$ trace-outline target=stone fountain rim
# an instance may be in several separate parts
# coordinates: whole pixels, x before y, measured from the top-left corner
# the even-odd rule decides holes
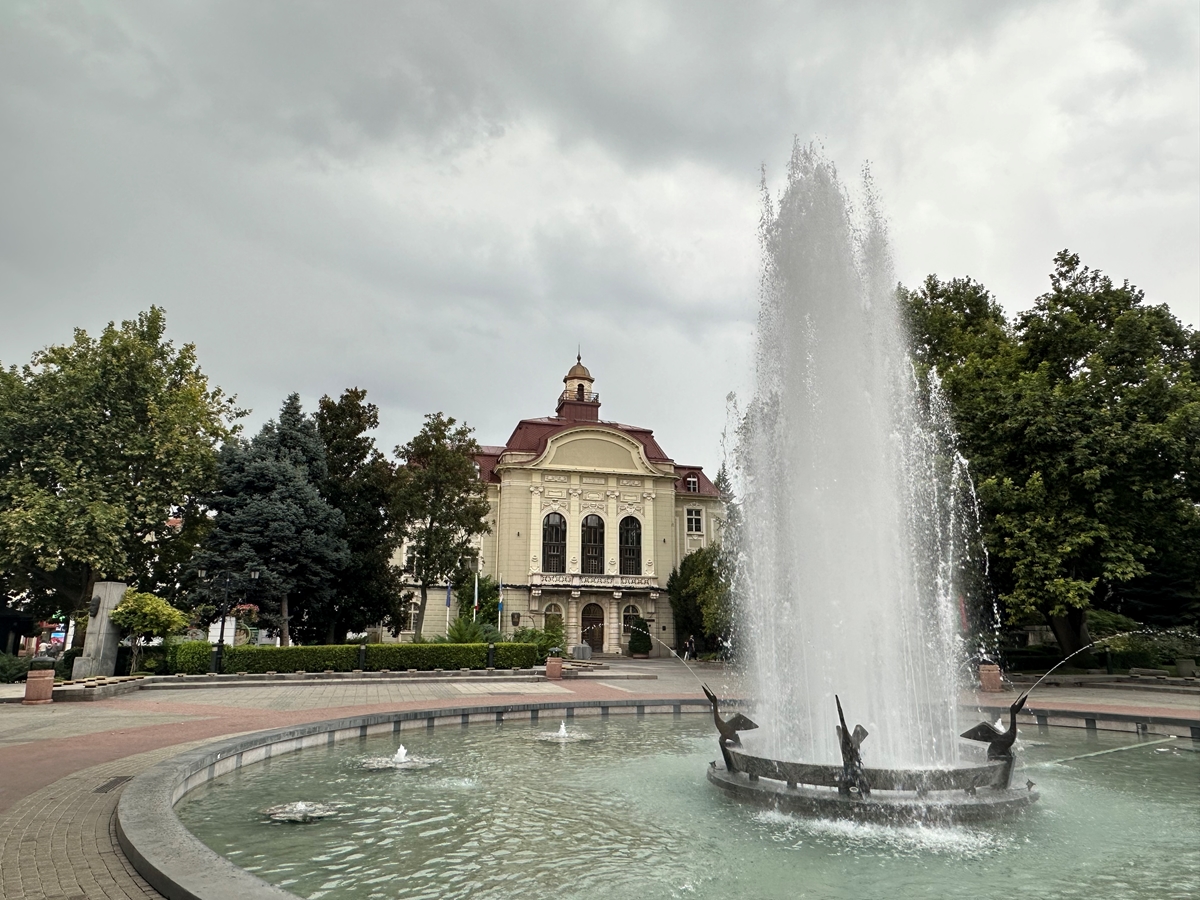
[[[116,833],[120,847],[139,874],[169,900],[227,900],[230,896],[251,900],[298,900],[297,896],[265,881],[207,847],[184,826],[175,812],[175,805],[194,789],[242,767],[312,747],[328,746],[344,740],[401,732],[401,724],[424,721],[427,727],[501,721],[506,714],[562,711],[569,719],[577,709],[596,709],[603,718],[612,710],[641,715],[649,708],[666,708],[675,713],[690,712],[707,713],[711,707],[705,698],[662,698],[646,699],[571,700],[414,709],[339,718],[267,730],[211,743],[164,760],[132,779],[123,791],[116,812]]]

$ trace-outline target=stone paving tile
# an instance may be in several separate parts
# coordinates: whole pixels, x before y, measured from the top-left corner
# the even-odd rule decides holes
[[[121,793],[120,787],[106,793],[95,793],[96,788],[115,776],[135,775],[161,760],[209,741],[205,740],[150,751],[86,768],[67,776],[25,797],[0,817],[0,896],[7,900],[129,900],[133,898],[157,898],[161,896],[138,875],[116,844],[115,809]]]

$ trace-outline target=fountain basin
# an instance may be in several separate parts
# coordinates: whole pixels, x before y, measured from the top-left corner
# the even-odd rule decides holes
[[[916,781],[924,777],[935,783],[942,777],[958,775],[967,780],[978,778],[981,786],[972,794],[961,788],[945,790],[889,790],[873,788],[869,797],[847,796],[838,792],[837,784],[841,774],[841,766],[805,766],[811,770],[822,770],[823,786],[759,776],[746,771],[729,771],[721,762],[713,761],[707,771],[707,779],[729,797],[784,812],[820,818],[843,818],[861,822],[889,824],[947,825],[985,822],[1018,814],[1039,798],[1038,793],[1024,788],[994,788],[986,786],[993,775],[990,767],[902,773]],[[884,783],[882,773],[896,770],[867,770],[866,774],[874,785]],[[779,763],[774,760],[762,760],[767,763]],[[809,777],[819,777],[816,771]]]

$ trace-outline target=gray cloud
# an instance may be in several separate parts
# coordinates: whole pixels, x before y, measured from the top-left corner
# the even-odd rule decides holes
[[[314,398],[358,383],[383,407],[382,444],[405,441],[427,410],[443,409],[475,424],[484,442],[502,442],[517,417],[548,413],[579,342],[612,418],[652,426],[675,457],[715,466],[726,391],[747,387],[755,299],[758,165],[778,184],[793,136],[820,138],[848,176],[869,158],[891,219],[899,277],[911,284],[929,272],[978,277],[1013,311],[1046,289],[1052,254],[1067,246],[1196,325],[1200,292],[1200,12],[1182,3],[406,3],[10,4],[0,8],[0,291],[4,301],[0,362],[23,362],[34,349],[158,303],[167,307],[173,336],[196,341],[211,376],[255,409],[254,425],[271,415],[289,390]]]

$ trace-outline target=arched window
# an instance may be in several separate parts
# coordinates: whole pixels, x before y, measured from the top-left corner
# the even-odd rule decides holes
[[[561,514],[553,512],[544,517],[543,523],[542,562],[542,571],[549,573],[566,573],[566,520]]]
[[[632,633],[634,621],[640,616],[640,611],[636,605],[627,605],[623,611],[623,634],[628,635]]]
[[[585,398],[585,393],[583,383],[577,385],[576,394],[576,399],[582,402]]]
[[[562,607],[554,602],[546,606],[545,613],[544,630],[561,630],[563,623]]]
[[[698,493],[699,487],[699,483],[697,475],[693,474],[689,474],[685,480],[685,487],[687,492],[694,493]]]
[[[632,516],[626,516],[619,525],[620,575],[642,575],[641,548],[642,530],[640,521]]]
[[[585,517],[582,523],[582,574],[604,574],[604,523],[600,516],[592,514]]]

